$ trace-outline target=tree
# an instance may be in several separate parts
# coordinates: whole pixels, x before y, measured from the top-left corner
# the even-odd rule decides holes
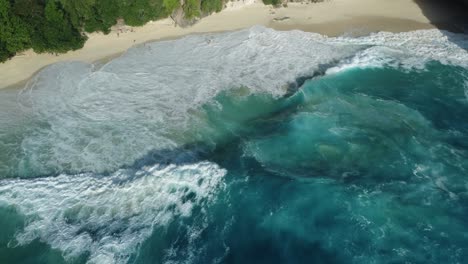
[[[219,12],[222,10],[224,2],[222,1],[224,0],[201,0],[201,10],[203,13],[210,14],[214,12]]]
[[[53,0],[48,0],[45,7],[44,14],[45,18],[38,22],[40,23],[33,33],[32,38],[32,47],[37,52],[44,52],[48,51],[59,52],[65,52],[69,50],[75,50],[83,47],[86,38],[75,28],[72,25],[63,11],[59,8],[59,3]]]
[[[64,52],[81,48],[84,44],[86,37],[83,32],[94,32],[99,31],[108,33],[117,20],[123,18],[127,25],[138,26],[145,24],[149,21],[167,17],[175,10],[181,7],[181,0],[0,0],[0,63],[19,52],[32,47],[37,52]],[[202,15],[220,11],[224,4],[224,0],[185,0],[182,6],[186,19],[191,19]],[[280,0],[264,0],[266,4],[278,4]]]
[[[200,16],[200,2],[197,0],[185,0],[183,7],[184,13],[185,13],[185,17],[189,19]]]
[[[178,0],[163,0],[163,6],[164,6],[168,13],[172,13],[173,11],[179,7],[180,7],[180,1]]]
[[[16,16],[11,12],[11,8],[10,3],[6,0],[0,0],[0,24],[2,25],[0,28],[0,50],[2,61],[19,51],[26,49],[30,47],[30,39],[28,30],[26,25],[20,18]]]
[[[74,27],[79,29],[83,27],[84,21],[94,18],[95,16],[94,8],[96,4],[96,0],[80,0],[78,1],[74,0],[59,0],[60,3],[63,9],[68,15],[70,21]]]
[[[84,23],[86,32],[101,31],[105,33],[109,33],[111,28],[116,22],[119,17],[121,17],[123,3],[121,1],[111,0],[97,0],[96,4],[93,8],[94,15],[92,17],[85,19]]]
[[[2,41],[0,39],[0,61],[5,61],[13,55],[9,52],[8,51],[6,48],[6,44]]]

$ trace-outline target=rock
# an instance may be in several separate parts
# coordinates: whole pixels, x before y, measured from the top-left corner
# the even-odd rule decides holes
[[[183,7],[181,7],[173,11],[170,17],[173,19],[176,25],[182,27],[186,27],[191,26],[197,22],[198,22],[199,18],[195,18],[189,19],[185,18],[185,14],[182,8]]]

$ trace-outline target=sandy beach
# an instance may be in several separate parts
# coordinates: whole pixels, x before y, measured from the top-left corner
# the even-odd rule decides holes
[[[241,29],[257,25],[262,25],[279,30],[289,30],[296,29],[334,36],[346,33],[354,35],[368,34],[370,32],[383,31],[398,32],[434,28],[418,4],[412,0],[331,0],[320,3],[289,3],[287,7],[275,8],[265,5],[257,0],[247,0],[228,3],[228,7],[221,12],[204,18],[193,26],[186,28],[177,27],[171,19],[166,19],[149,23],[142,27],[128,28],[123,31],[114,31],[107,35],[97,33],[91,34],[83,49],[58,55],[50,54],[37,54],[30,50],[18,55],[5,63],[0,64],[0,88],[5,88],[25,81],[42,68],[50,64],[62,61],[75,61],[94,62],[123,52],[132,46],[154,40],[169,38],[174,38],[189,34],[226,31]]]

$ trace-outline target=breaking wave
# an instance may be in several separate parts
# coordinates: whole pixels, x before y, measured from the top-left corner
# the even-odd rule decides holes
[[[104,65],[70,62],[51,65],[40,72],[21,90],[0,91],[0,211],[13,206],[24,222],[5,243],[0,235],[0,244],[10,251],[38,241],[62,252],[65,262],[90,263],[191,263],[240,262],[244,256],[253,263],[282,261],[341,263],[382,263],[386,261],[424,263],[456,263],[468,259],[466,228],[462,223],[466,216],[468,156],[466,112],[468,108],[468,36],[430,30],[395,34],[383,32],[360,38],[330,37],[297,31],[280,32],[261,27],[228,33],[190,36],[175,40],[149,43],[135,47]]]

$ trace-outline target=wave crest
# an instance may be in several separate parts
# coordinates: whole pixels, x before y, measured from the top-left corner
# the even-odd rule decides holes
[[[158,165],[135,171],[129,170],[120,170],[109,176],[98,176],[91,174],[69,175],[61,175],[57,177],[28,180],[13,180],[0,183],[0,205],[14,205],[27,220],[23,231],[16,235],[17,243],[23,245],[39,239],[62,251],[67,259],[90,253],[88,263],[125,263],[141,243],[152,234],[154,227],[163,227],[180,217],[188,217],[196,207],[206,207],[215,197],[215,193],[222,188],[222,179],[226,171],[208,161],[180,166],[170,165],[165,167]]]

